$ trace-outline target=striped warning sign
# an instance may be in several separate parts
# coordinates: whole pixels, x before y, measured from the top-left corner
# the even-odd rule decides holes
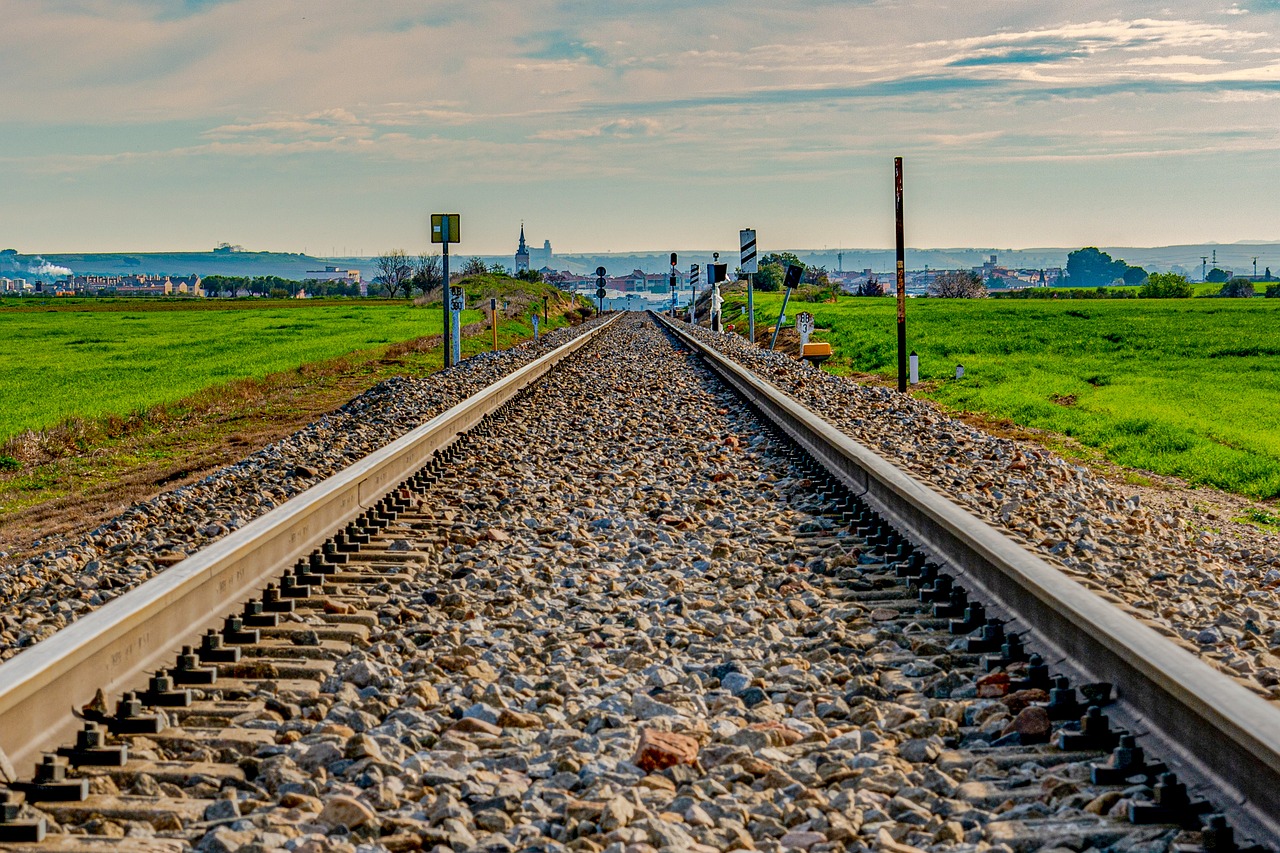
[[[752,229],[742,229],[740,233],[740,244],[741,248],[740,261],[740,270],[745,273],[758,273],[758,265],[756,245],[756,232]]]

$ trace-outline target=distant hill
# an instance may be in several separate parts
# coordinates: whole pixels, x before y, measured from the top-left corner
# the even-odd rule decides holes
[[[78,274],[119,274],[138,273],[184,275],[278,276],[301,281],[309,271],[322,270],[327,265],[360,270],[366,281],[376,275],[373,257],[323,257],[288,253],[231,251],[147,253],[74,253],[28,254],[0,251],[0,276],[54,279],[70,270]],[[1253,272],[1253,258],[1257,256],[1259,273],[1267,267],[1280,274],[1280,242],[1245,242],[1228,244],[1193,244],[1159,247],[1099,247],[1114,257],[1152,271],[1177,270],[1198,279],[1202,270],[1201,257],[1217,255],[1217,266],[1242,274]],[[1077,248],[907,248],[907,267],[912,270],[980,267],[993,253],[1003,267],[1040,269],[1065,266],[1068,253]],[[603,265],[613,276],[639,269],[649,273],[669,270],[669,251],[555,254],[551,267],[586,274]],[[791,249],[762,246],[762,251],[791,251],[807,265],[821,265],[831,270],[891,272],[896,264],[892,249]],[[687,270],[690,263],[710,264],[714,250],[679,251],[680,267]],[[737,246],[720,247],[720,261],[728,263],[731,271],[737,266]],[[512,266],[512,255],[481,255],[485,263]],[[458,268],[471,256],[464,252],[452,257]]]

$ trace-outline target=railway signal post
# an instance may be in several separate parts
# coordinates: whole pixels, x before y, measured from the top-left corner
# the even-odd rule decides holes
[[[603,313],[603,300],[605,296],[606,270],[602,265],[596,268],[597,281],[596,279],[597,286],[596,293],[599,305],[598,313]]]
[[[444,330],[443,340],[444,364],[446,368],[458,363],[459,357],[454,351],[454,341],[453,327],[457,325],[452,312],[452,289],[450,284],[449,263],[449,244],[460,242],[460,214],[431,214],[431,243],[442,243],[442,279],[443,283],[442,298]]]
[[[740,270],[746,274],[748,329],[748,339],[754,347],[755,341],[755,324],[753,290],[754,274],[758,273],[758,262],[756,244],[756,233],[754,229],[742,229],[740,233]]]
[[[677,280],[678,280],[676,268],[677,262],[677,253],[673,252],[670,255],[670,263],[671,267],[669,281],[671,296],[671,317],[675,319],[677,298]]]
[[[784,279],[785,290],[784,297],[769,349],[774,350],[777,339],[782,326],[785,322],[786,317],[785,313],[791,291],[799,285],[804,269],[803,265],[788,265],[785,270]]]
[[[700,271],[700,265],[695,263],[690,265],[690,280],[691,294],[689,322],[695,326],[697,322],[696,311],[697,287],[699,283]]]

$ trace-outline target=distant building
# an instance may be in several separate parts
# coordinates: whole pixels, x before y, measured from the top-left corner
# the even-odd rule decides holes
[[[205,296],[201,278],[197,275],[183,276],[171,276],[142,274],[114,276],[88,274],[69,277],[57,283],[59,289],[84,294],[112,293],[118,295],[161,296],[176,294],[197,297]]]
[[[527,246],[523,223],[522,221],[519,235],[518,248],[514,258],[515,263],[514,268],[516,273],[523,272],[527,272],[530,268],[530,254]]]
[[[361,284],[361,271],[356,269],[345,269],[335,266],[326,266],[324,270],[306,271],[305,275],[307,279],[324,282],[337,282],[345,284]]]

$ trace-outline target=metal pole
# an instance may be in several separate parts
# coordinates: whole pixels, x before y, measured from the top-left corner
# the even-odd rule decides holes
[[[753,284],[754,274],[747,272],[747,302],[748,324],[748,336],[749,340],[754,347],[755,344],[755,323],[753,293]]]
[[[549,316],[548,301],[549,297],[544,296],[543,300],[544,304],[543,317],[543,323],[548,325],[549,321]]]
[[[493,351],[497,353],[498,347],[498,333],[496,315],[496,298],[491,298],[491,321],[493,344]]]
[[[448,226],[448,217],[445,217],[442,229],[445,233],[445,239],[442,250],[443,298],[443,307],[444,319],[442,340],[444,353],[444,367],[448,368],[454,365],[453,352],[451,302],[451,289],[450,284],[448,238],[447,234]]]
[[[785,289],[784,298],[776,325],[769,349],[774,350],[783,320],[785,316],[785,312],[791,291],[790,287]]]
[[[903,211],[903,157],[894,157],[895,183],[896,247],[897,303],[898,384],[899,392],[905,393],[907,388],[907,365],[905,299],[905,253]]]

